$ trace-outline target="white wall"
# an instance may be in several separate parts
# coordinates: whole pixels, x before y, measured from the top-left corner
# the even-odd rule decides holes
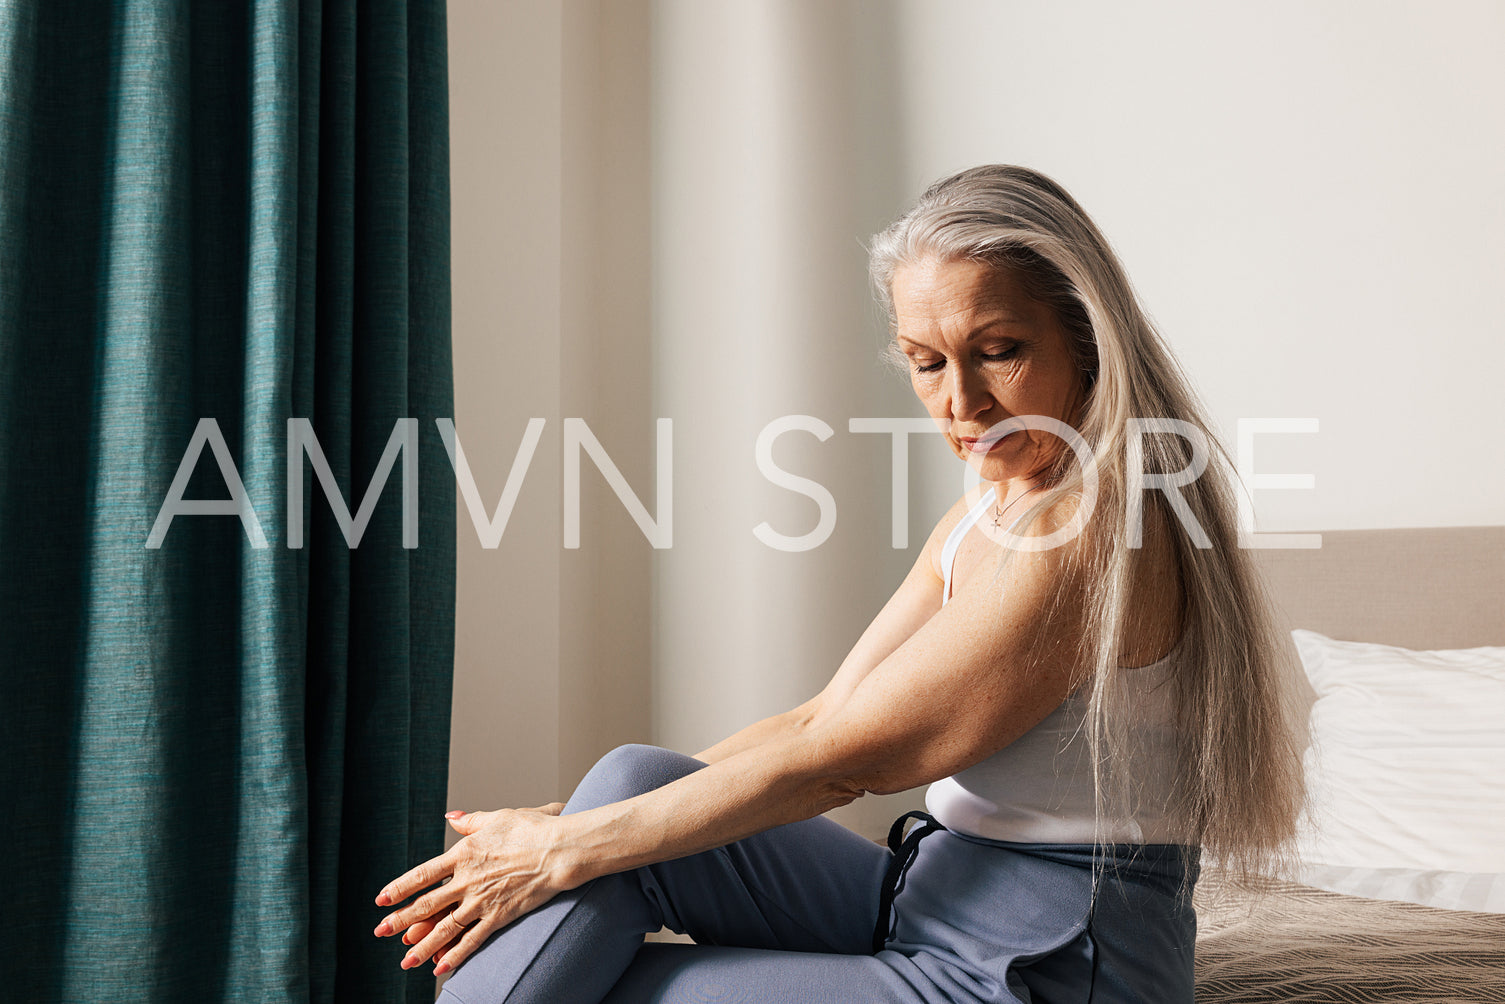
[[[1054,174],[1083,204],[1117,246],[1147,305],[1231,440],[1239,416],[1317,417],[1320,433],[1261,440],[1260,469],[1315,474],[1315,491],[1262,493],[1255,498],[1261,529],[1505,524],[1505,456],[1499,378],[1505,371],[1505,332],[1497,295],[1505,265],[1505,7],[1493,0],[1428,4],[1364,0],[1278,0],[1256,4],[1156,3],[1034,3],[948,0],[897,5],[899,115],[907,190],[972,163],[1010,160]]]
[[[1316,490],[1258,494],[1261,530],[1505,524],[1498,377],[1505,369],[1505,330],[1493,304],[1505,261],[1505,8],[1493,2],[1029,3],[986,0],[455,1],[450,7],[457,415],[489,506],[495,503],[527,416],[551,420],[501,550],[481,552],[462,510],[452,803],[526,804],[564,795],[595,755],[619,741],[650,738],[689,752],[815,691],[902,575],[929,526],[960,492],[960,466],[933,441],[913,440],[909,550],[890,548],[888,442],[845,431],[850,416],[920,414],[902,382],[873,361],[883,334],[864,283],[862,242],[938,177],[976,163],[1005,160],[1041,168],[1071,189],[1114,242],[1145,301],[1231,442],[1239,417],[1316,417],[1321,432],[1260,440],[1260,472],[1314,474]],[[646,506],[655,510],[653,418],[675,420],[675,547],[655,554],[587,464],[585,538],[578,553],[561,549],[559,418],[586,416]],[[803,555],[772,551],[750,535],[761,520],[793,535],[814,527],[815,503],[766,482],[753,463],[753,440],[766,421],[799,411],[836,429],[826,443],[796,432],[779,440],[778,463],[829,488],[840,516],[829,542]],[[845,821],[875,833],[894,802],[856,809]]]
[[[654,324],[656,409],[675,420],[677,503],[674,546],[655,557],[654,734],[657,743],[693,754],[753,721],[798,705],[819,691],[912,563],[915,554],[890,547],[889,438],[848,433],[850,418],[902,414],[914,408],[907,385],[877,362],[885,335],[867,296],[863,240],[899,205],[893,170],[899,159],[881,122],[862,118],[886,80],[886,25],[865,22],[856,3],[685,2],[656,4],[654,24]],[[809,496],[772,484],[755,463],[755,444],[769,422],[799,414],[830,428],[828,440],[802,430],[779,436],[771,453],[776,465],[829,491],[830,535],[807,550],[780,550],[754,535],[759,524],[792,539],[818,530],[821,508]],[[873,798],[864,799],[837,816],[865,831],[881,831],[914,800]]]

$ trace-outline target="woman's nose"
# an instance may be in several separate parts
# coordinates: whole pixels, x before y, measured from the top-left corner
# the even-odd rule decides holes
[[[991,405],[991,397],[979,375],[972,368],[961,363],[957,363],[949,367],[951,386],[951,410],[953,420],[959,422],[972,420],[986,411]]]

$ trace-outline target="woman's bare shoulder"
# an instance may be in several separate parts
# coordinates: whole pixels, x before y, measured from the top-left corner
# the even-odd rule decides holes
[[[1081,498],[1073,492],[1056,499],[1044,509],[1034,515],[1027,526],[1016,525],[1012,530],[1022,537],[1042,537],[1064,531],[1068,538],[1064,543],[1042,550],[1025,547],[1021,556],[1033,561],[1061,565],[1067,564],[1066,558],[1075,558],[1080,533],[1071,533],[1069,529],[1081,506]],[[942,577],[940,561],[943,547],[953,531],[982,496],[979,492],[968,492],[959,497],[936,524],[925,546],[925,552],[936,575]]]
[[[940,562],[941,553],[946,541],[961,521],[981,497],[981,492],[967,492],[960,496],[934,526],[922,550],[937,578],[944,578]]]

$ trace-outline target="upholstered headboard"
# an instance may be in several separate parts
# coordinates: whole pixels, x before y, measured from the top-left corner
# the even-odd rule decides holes
[[[1302,721],[1314,695],[1301,672],[1288,636],[1291,628],[1306,628],[1340,640],[1376,642],[1416,649],[1461,648],[1505,644],[1505,526],[1481,527],[1331,531],[1322,534],[1322,548],[1305,550],[1262,550],[1255,552],[1276,608],[1277,623],[1300,681]]]

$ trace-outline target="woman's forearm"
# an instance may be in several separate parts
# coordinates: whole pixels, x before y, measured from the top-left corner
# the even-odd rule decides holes
[[[787,712],[766,718],[754,723],[698,754],[695,758],[712,765],[738,753],[793,735],[813,717],[814,704],[813,700]]]
[[[565,833],[554,849],[559,856],[556,866],[569,888],[594,878],[715,848],[779,825],[807,819],[853,800],[864,793],[822,765],[815,740],[792,727],[777,739],[735,753],[660,788],[620,802],[559,817]]]

